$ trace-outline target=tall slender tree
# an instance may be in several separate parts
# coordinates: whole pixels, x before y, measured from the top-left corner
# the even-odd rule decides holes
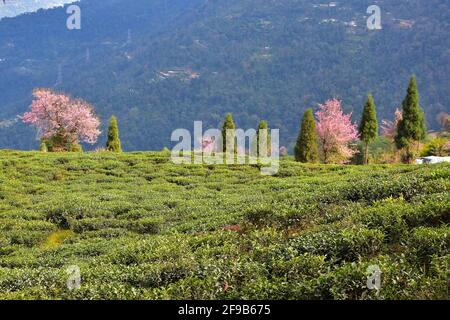
[[[375,140],[378,136],[378,123],[376,115],[376,109],[374,100],[373,96],[369,93],[368,98],[363,110],[362,119],[359,128],[360,135],[360,139],[364,144],[364,164],[369,164],[369,143]]]
[[[122,152],[121,143],[119,136],[119,133],[117,120],[115,116],[110,117],[110,122],[108,132],[108,138],[106,146],[107,151],[115,152],[119,153]]]
[[[44,153],[48,152],[48,148],[46,143],[44,139],[41,139],[40,148],[38,149],[42,152],[46,152]]]
[[[413,146],[415,142],[418,146],[420,141],[424,139],[426,135],[426,124],[425,115],[420,106],[420,99],[418,90],[416,77],[413,76],[410,81],[406,96],[402,104],[403,111],[402,112],[403,116],[402,120],[398,122],[397,134],[395,138],[396,145],[398,149],[405,149],[406,154],[403,161],[409,163],[414,159]]]
[[[315,163],[319,161],[319,156],[318,139],[314,117],[312,108],[305,111],[301,124],[301,128],[298,136],[297,141],[295,148],[295,157],[296,161],[306,163]]]
[[[260,146],[259,146],[262,136],[263,133],[262,130],[267,130],[266,142],[267,146],[268,147],[266,149],[269,155],[271,152],[271,139],[269,130],[268,123],[267,121],[261,120],[258,126],[258,130],[257,134],[256,145],[257,155],[259,155],[260,151]]]
[[[223,151],[226,152],[227,152],[227,129],[234,129],[236,128],[234,123],[233,118],[231,113],[227,113],[225,119],[223,126],[222,132],[223,144]],[[235,152],[236,150],[236,140],[235,142]],[[235,139],[235,135],[233,135],[234,141]]]

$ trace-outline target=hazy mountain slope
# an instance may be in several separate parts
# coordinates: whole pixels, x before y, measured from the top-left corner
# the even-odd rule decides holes
[[[7,17],[13,17],[23,13],[32,12],[36,11],[40,9],[46,9],[61,6],[65,4],[74,2],[79,0],[2,0],[0,3],[0,19]]]
[[[32,86],[54,86],[61,68],[62,82],[57,88],[86,98],[93,102],[104,120],[114,112],[119,118],[124,146],[128,150],[160,148],[170,144],[170,132],[179,127],[191,128],[194,120],[204,120],[207,126],[218,126],[225,112],[232,111],[239,127],[255,127],[260,118],[267,118],[272,126],[281,128],[282,144],[292,144],[297,133],[299,119],[304,109],[333,96],[342,97],[346,110],[355,110],[354,119],[358,119],[368,90],[374,92],[380,118],[390,117],[403,98],[409,76],[417,73],[424,108],[431,126],[437,125],[434,118],[439,111],[450,111],[450,38],[449,34],[450,8],[446,0],[378,1],[383,13],[383,30],[369,32],[366,27],[366,9],[373,2],[357,0],[338,2],[337,7],[321,7],[311,1],[301,0],[266,1],[260,0],[134,1],[123,6],[124,1],[112,0],[99,2],[86,0],[82,2],[83,26],[81,31],[65,30],[66,13],[62,10],[53,10],[0,22],[0,71],[0,119],[10,119],[27,108]],[[1,128],[0,147],[30,147],[30,132],[18,139],[17,132],[23,130],[21,124]]]

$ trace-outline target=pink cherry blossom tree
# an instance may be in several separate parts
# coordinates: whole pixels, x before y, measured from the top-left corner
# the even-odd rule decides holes
[[[357,139],[359,135],[357,129],[357,125],[351,122],[351,118],[352,114],[344,114],[339,100],[335,99],[327,100],[324,104],[319,105],[319,111],[316,112],[317,122],[316,128],[318,135],[324,163],[329,163],[333,161],[338,161],[343,163],[347,162],[357,151],[351,148],[349,144]]]
[[[214,152],[216,148],[215,147],[215,139],[212,137],[208,136],[204,136],[202,139],[201,143],[202,149],[203,152],[210,153]]]
[[[383,135],[393,142],[397,132],[398,123],[402,120],[403,116],[402,112],[397,108],[395,114],[395,119],[394,121],[384,120],[382,121],[382,125],[381,127]]]
[[[289,155],[288,154],[288,148],[284,146],[281,146],[279,150],[279,154],[284,157],[285,156]]]
[[[81,141],[91,144],[95,143],[101,132],[99,131],[100,121],[95,115],[92,106],[86,102],[80,99],[75,100],[62,93],[57,93],[49,89],[35,89],[33,93],[34,99],[31,105],[31,110],[21,117],[23,122],[34,125],[38,130],[38,136],[43,139],[51,140],[54,145],[54,150],[67,151],[68,147]]]

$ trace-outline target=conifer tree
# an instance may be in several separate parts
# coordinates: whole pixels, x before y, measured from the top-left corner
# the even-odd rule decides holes
[[[266,142],[267,146],[266,149],[268,154],[272,153],[271,152],[271,139],[268,125],[267,121],[261,120],[258,126],[256,145],[257,154],[259,157],[260,147],[259,145],[261,140],[262,135],[261,137],[262,132],[259,131],[261,130],[267,130],[267,135]]]
[[[315,122],[312,109],[307,109],[304,114],[302,122],[301,127],[295,148],[295,157],[296,161],[305,163],[309,162],[314,163],[318,162],[319,160],[318,138],[316,130]]]
[[[402,112],[403,116],[402,120],[398,124],[397,134],[395,138],[396,145],[398,149],[406,149],[406,155],[404,158],[405,162],[409,163],[413,160],[414,156],[412,149],[415,142],[418,146],[420,141],[424,139],[426,135],[426,122],[424,113],[419,104],[419,94],[417,86],[417,81],[415,76],[413,76],[410,81],[406,96],[402,104],[403,111]]]
[[[83,148],[81,144],[77,141],[75,141],[69,144],[68,143],[67,150],[70,152],[83,152]]]
[[[115,152],[122,152],[121,146],[121,142],[119,136],[118,126],[116,117],[112,116],[110,120],[110,122],[108,130],[108,138],[106,146],[106,150],[108,151]]]
[[[370,143],[375,140],[378,136],[378,124],[376,114],[376,109],[374,100],[372,95],[369,93],[366,104],[365,104],[359,129],[361,141],[364,143],[364,164],[369,164],[369,155],[368,148]]]
[[[223,127],[222,131],[223,143],[223,151],[226,152],[227,152],[227,133],[226,135],[227,129],[234,129],[236,128],[234,123],[233,118],[231,113],[227,113],[226,116]],[[235,142],[235,150],[236,148],[236,140]],[[235,135],[233,135],[234,139],[235,141]]]
[[[48,152],[48,148],[46,143],[42,138],[40,145],[40,151],[42,152],[46,152],[44,153]]]

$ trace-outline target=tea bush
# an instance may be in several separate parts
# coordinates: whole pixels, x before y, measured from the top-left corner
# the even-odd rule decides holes
[[[450,249],[450,227],[445,226],[440,228],[434,228],[420,227],[414,230],[409,238],[410,256],[412,260],[420,264],[424,264],[429,265],[433,256],[442,256],[448,254]]]
[[[233,165],[229,166],[173,165],[167,153],[126,153],[116,154],[105,152],[60,154],[33,152],[0,151],[0,299],[448,299],[448,288],[450,201],[450,164],[420,166],[392,165],[353,166],[349,165],[300,165],[287,156],[281,162],[280,172],[274,176],[261,176],[259,166]],[[81,269],[81,288],[72,291],[67,288],[67,268],[75,264]],[[381,290],[367,289],[367,267],[375,265],[381,269]]]

